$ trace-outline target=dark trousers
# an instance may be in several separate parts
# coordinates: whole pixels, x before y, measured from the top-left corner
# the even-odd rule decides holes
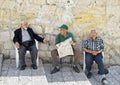
[[[73,45],[75,46],[72,46],[74,54],[74,65],[77,65],[79,63],[80,59],[80,51],[78,46],[77,45]],[[55,49],[51,51],[52,61],[53,59],[53,64],[54,66],[58,66],[59,65],[59,61],[57,49]]]
[[[102,59],[103,58],[102,53],[100,53],[95,56],[91,55],[93,54],[87,53],[85,54],[86,68],[89,73],[91,71],[91,67],[93,63],[94,60],[97,64],[98,65],[98,69],[99,69],[101,75],[104,74],[105,74],[104,69],[104,67]]]
[[[18,50],[19,54],[19,59],[20,63],[19,61],[20,65],[20,66],[25,65],[26,65],[25,60],[25,55],[27,50],[29,50],[30,51],[32,64],[36,64],[37,54],[38,51],[35,44],[31,45],[33,46],[29,46],[27,49],[25,46],[21,45],[19,49],[18,48],[19,52]]]

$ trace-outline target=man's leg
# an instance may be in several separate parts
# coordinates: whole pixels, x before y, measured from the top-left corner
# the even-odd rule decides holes
[[[78,46],[76,45],[71,46],[73,47],[74,57],[74,64],[73,68],[75,72],[79,73],[80,71],[77,66],[79,64],[80,60],[80,51]]]
[[[38,51],[35,44],[31,46],[30,46],[28,50],[30,51],[32,64],[33,69],[37,69],[36,61],[37,59],[37,55]]]
[[[85,56],[86,68],[89,73],[91,71],[91,67],[93,63],[93,58],[92,54],[88,53],[85,53]]]
[[[106,79],[104,67],[102,59],[103,58],[102,53],[100,53],[96,55],[95,58],[94,58],[96,63],[97,63],[99,71],[100,71],[101,77],[101,82],[103,85],[106,84],[108,85],[108,81]]]
[[[52,61],[53,59],[53,65],[54,67],[59,66],[58,54],[57,49],[55,49],[51,51]]]
[[[93,58],[92,54],[88,53],[85,53],[85,59],[87,72],[87,77],[90,78],[91,78],[92,74],[90,71],[91,71],[91,67],[93,63]]]
[[[77,45],[73,45],[72,48],[73,46],[74,58],[74,65],[78,65],[80,61],[80,51]]]
[[[101,75],[104,74],[105,74],[104,69],[104,67],[102,59],[103,58],[102,53],[97,54],[94,58],[96,63],[97,63],[98,67],[99,70]]]
[[[51,51],[51,55],[52,57],[54,69],[51,71],[51,74],[58,72],[60,70],[58,56],[57,58],[58,54],[57,49],[55,49]]]
[[[20,65],[20,70],[24,70],[26,66],[25,61],[26,48],[27,47],[25,47],[21,45],[19,49],[18,48],[19,56],[19,62],[20,60],[19,65],[20,63],[19,67]]]
[[[35,44],[31,46],[30,45],[29,50],[31,55],[31,59],[32,63],[33,64],[37,65],[36,64],[37,55],[38,51]]]

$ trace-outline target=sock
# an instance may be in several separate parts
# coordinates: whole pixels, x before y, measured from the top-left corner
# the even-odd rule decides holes
[[[56,66],[57,69],[59,69],[59,66]]]
[[[106,78],[105,74],[103,74],[102,76],[101,74],[101,79]]]

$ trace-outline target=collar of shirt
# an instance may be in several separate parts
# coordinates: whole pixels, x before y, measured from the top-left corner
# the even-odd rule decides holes
[[[26,28],[22,28],[22,27],[20,28],[24,31],[28,29],[26,26]]]
[[[96,37],[95,41],[91,38],[93,37],[90,37],[90,40],[93,42],[95,42],[98,41],[99,37]]]

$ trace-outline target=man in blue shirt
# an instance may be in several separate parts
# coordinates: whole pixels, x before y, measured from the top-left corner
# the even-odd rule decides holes
[[[102,78],[101,82],[103,83],[107,82],[105,75],[105,72],[103,63],[102,58],[103,58],[102,51],[104,51],[104,45],[103,40],[99,37],[97,35],[97,31],[95,30],[91,30],[90,36],[91,35],[88,39],[84,41],[84,42],[82,46],[84,52],[85,50],[85,58],[87,73],[87,77],[90,78],[91,78],[92,74],[90,71],[91,71],[91,67],[93,63],[94,60],[96,63],[97,63],[99,71],[102,76]]]

